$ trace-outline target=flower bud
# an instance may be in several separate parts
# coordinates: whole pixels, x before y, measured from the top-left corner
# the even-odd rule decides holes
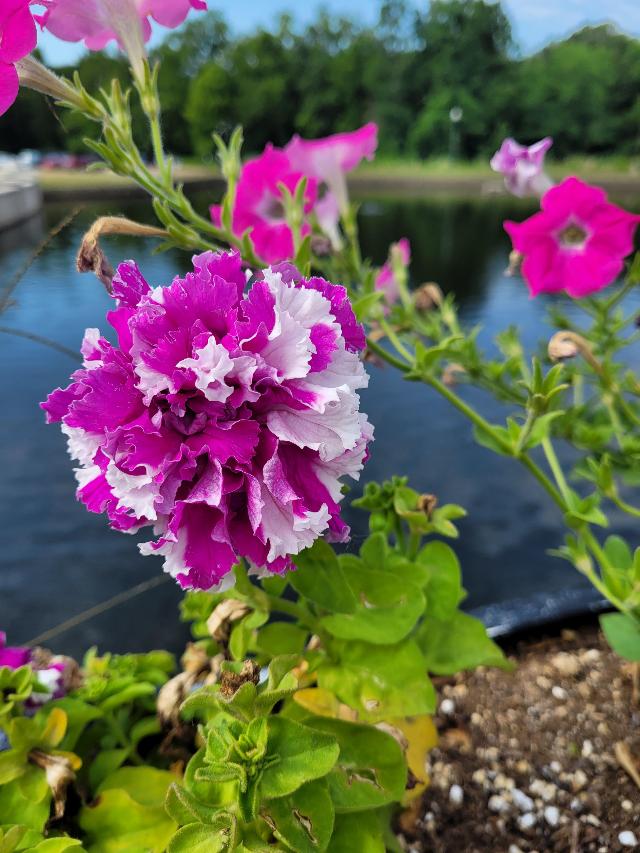
[[[417,310],[423,312],[431,311],[434,307],[440,307],[444,301],[444,296],[439,285],[433,282],[429,282],[420,286],[417,290],[414,297],[414,303]]]
[[[523,258],[523,254],[516,250],[512,250],[509,255],[509,264],[507,268],[504,272],[505,276],[511,277],[517,274],[520,268]]]

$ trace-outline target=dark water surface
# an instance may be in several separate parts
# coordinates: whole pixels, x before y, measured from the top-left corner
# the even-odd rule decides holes
[[[363,481],[406,473],[415,489],[437,493],[441,502],[457,502],[469,509],[456,548],[462,563],[469,608],[480,608],[492,625],[550,617],[557,608],[588,607],[596,600],[571,566],[544,553],[559,544],[565,533],[554,506],[533,480],[513,461],[500,458],[474,444],[468,423],[427,387],[404,382],[394,370],[372,368],[371,386],[361,397],[377,433]],[[161,559],[139,556],[134,538],[110,531],[102,517],[89,514],[74,498],[75,483],[63,436],[57,427],[47,427],[37,404],[56,386],[66,384],[74,363],[68,356],[27,339],[0,333],[0,386],[4,391],[0,422],[0,626],[14,642],[24,642],[68,618],[161,573]],[[412,277],[416,283],[432,279],[456,294],[465,325],[482,324],[481,341],[489,348],[495,334],[509,324],[518,324],[527,346],[534,350],[538,339],[546,335],[544,299],[530,300],[522,281],[503,277],[509,246],[500,224],[505,217],[523,218],[529,212],[525,204],[494,198],[485,200],[365,201],[362,210],[363,251],[381,263],[390,241],[408,235],[413,247]],[[86,326],[106,327],[104,315],[111,302],[95,278],[74,272],[74,256],[82,234],[96,216],[108,212],[150,218],[144,205],[115,203],[84,207],[72,225],[58,235],[34,263],[13,293],[13,303],[0,319],[0,326],[43,335],[76,351]],[[177,649],[187,632],[177,621],[178,589],[170,581],[59,636],[51,646],[76,655],[92,643],[119,652],[161,646]],[[48,228],[68,212],[68,207],[48,206],[42,220],[0,235],[0,289],[4,288]],[[109,242],[107,250],[112,262],[134,256],[151,284],[165,284],[187,268],[188,258],[180,253],[152,255],[152,244],[120,238]],[[491,419],[504,418],[505,411],[481,393],[466,388],[462,393]],[[364,534],[364,517],[355,511],[346,513],[354,531],[354,548]],[[617,519],[618,529],[638,545],[631,521]]]

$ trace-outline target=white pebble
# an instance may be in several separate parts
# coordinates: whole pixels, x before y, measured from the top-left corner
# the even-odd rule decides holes
[[[530,812],[519,817],[518,821],[518,825],[521,830],[526,831],[532,828],[536,824],[537,820],[536,815]]]
[[[449,793],[449,801],[455,806],[459,806],[462,804],[464,797],[464,793],[462,787],[459,785],[455,784],[450,787]]]
[[[523,853],[523,852],[520,847],[514,844],[511,844],[509,848],[508,853]]]
[[[633,809],[633,804],[630,800],[626,799],[621,802],[621,807],[626,811],[632,811]]]
[[[544,810],[544,816],[545,820],[550,826],[554,827],[558,825],[560,816],[559,809],[554,806],[546,806]]]
[[[619,833],[618,838],[620,844],[626,847],[635,847],[638,843],[635,835],[632,831],[629,830]]]
[[[455,710],[455,702],[447,697],[441,702],[440,707],[440,711],[444,716],[450,716],[454,714]]]
[[[511,796],[514,803],[521,812],[529,812],[533,810],[534,806],[533,800],[522,791],[516,788],[511,791]]]
[[[556,774],[560,773],[562,769],[562,767],[558,761],[552,761],[549,766],[552,772]]]
[[[591,756],[593,752],[593,743],[589,740],[584,740],[582,748],[582,756],[587,757]]]
[[[554,685],[551,690],[552,694],[555,698],[559,700],[563,700],[567,698],[567,693],[565,689],[557,685]]]
[[[509,805],[505,798],[501,796],[497,795],[493,795],[489,800],[488,804],[489,810],[499,813],[509,810]]]

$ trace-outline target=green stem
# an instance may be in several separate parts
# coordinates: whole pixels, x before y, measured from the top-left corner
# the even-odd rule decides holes
[[[410,366],[396,357],[375,341],[368,337],[367,340],[367,348],[389,364],[395,367],[403,372],[407,372],[410,368]]]
[[[316,620],[308,610],[302,604],[284,599],[274,594],[266,593],[267,599],[271,610],[291,616],[299,623],[308,628],[315,633],[316,631]]]
[[[113,714],[109,712],[104,712],[104,719],[117,741],[127,752],[127,758],[133,763],[137,765],[143,764],[142,760],[138,755],[134,747],[131,743],[125,731],[118,722]]]
[[[384,317],[379,318],[379,324],[382,329],[398,353],[411,365],[415,362],[415,358],[404,345],[394,330]]]
[[[571,493],[551,440],[549,437],[545,437],[542,442],[542,447],[555,480],[564,502],[566,510],[572,502]]]
[[[615,496],[611,496],[610,498],[615,505],[626,513],[635,517],[640,518],[640,509],[637,508],[629,504],[616,494]]]

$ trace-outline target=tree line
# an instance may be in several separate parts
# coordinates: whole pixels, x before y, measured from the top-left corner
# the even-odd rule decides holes
[[[275,28],[235,37],[218,11],[195,17],[182,29],[172,33],[152,54],[161,61],[160,84],[167,148],[177,155],[206,157],[212,155],[212,131],[226,133],[240,122],[245,127],[246,151],[260,151],[268,141],[281,146],[296,132],[311,138],[354,128],[372,119],[380,124],[380,154],[392,157],[424,158],[448,154],[465,158],[488,157],[506,134],[528,142],[549,134],[555,138],[555,156],[578,154],[640,154],[640,42],[608,25],[586,28],[527,57],[516,46],[509,20],[500,4],[481,0],[433,0],[424,11],[417,11],[403,0],[384,0],[375,27],[364,26],[350,18],[320,13],[314,22],[300,30],[288,15],[280,17]],[[0,120],[0,151],[28,149],[83,151],[83,137],[97,135],[97,128],[83,118],[43,105],[41,96],[23,90],[14,108]],[[78,69],[86,86],[93,91],[115,76],[125,83],[129,79],[124,59],[93,52],[80,61]],[[135,113],[135,125],[141,128],[142,115]],[[451,115],[461,119],[452,127]]]

